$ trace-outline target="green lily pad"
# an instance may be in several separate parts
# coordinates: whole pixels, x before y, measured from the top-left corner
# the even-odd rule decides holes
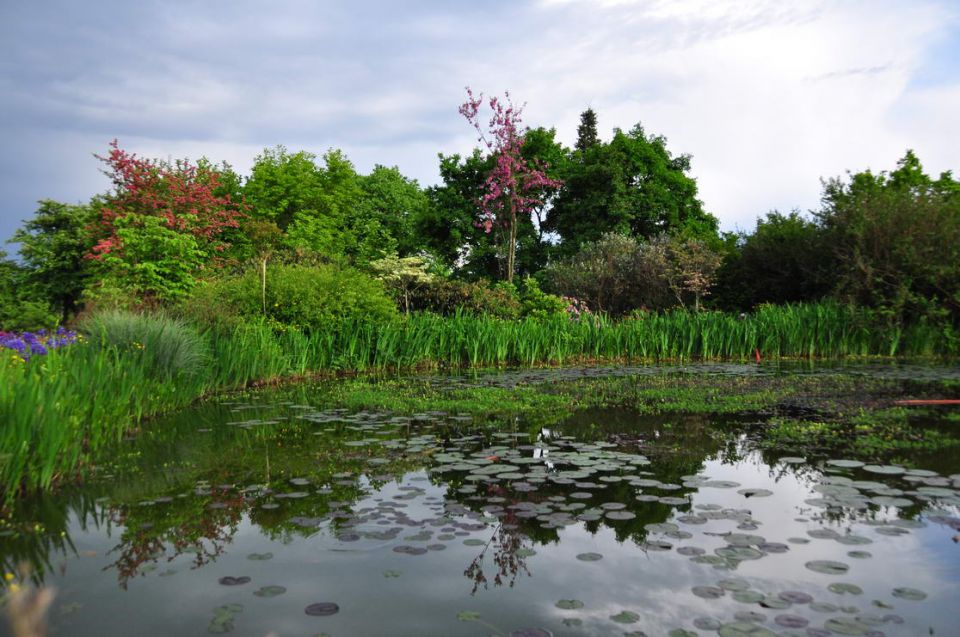
[[[841,616],[828,619],[824,625],[825,629],[841,635],[863,635],[872,628],[870,626],[854,618],[844,617]]]
[[[254,595],[259,597],[270,598],[284,594],[287,589],[282,586],[270,585],[268,586],[264,586],[253,592]]]
[[[826,560],[817,560],[813,561],[809,561],[805,565],[806,568],[813,571],[829,575],[840,575],[844,574],[849,570],[849,566],[841,562]]]
[[[847,594],[860,595],[863,591],[861,587],[850,583],[832,583],[827,587],[829,591],[838,594]]]
[[[763,627],[751,622],[742,622],[739,621],[725,624],[717,631],[720,637],[775,637],[775,633]]]
[[[457,613],[457,619],[460,621],[477,621],[480,617],[480,613],[473,611],[461,611]]]
[[[911,601],[920,601],[926,599],[927,595],[926,593],[920,590],[906,587],[901,587],[893,589],[892,594],[895,597]]]
[[[576,558],[581,561],[590,562],[598,561],[602,559],[603,555],[599,553],[591,552],[586,552],[577,555]]]
[[[580,609],[584,607],[584,603],[582,601],[574,599],[563,599],[556,602],[555,607],[565,610],[575,610]]]
[[[886,475],[901,475],[907,472],[903,467],[888,465],[865,465],[862,470],[872,473]]]
[[[826,461],[826,464],[830,466],[842,468],[856,468],[863,467],[865,463],[858,461],[854,460],[842,459],[831,459]]]
[[[615,622],[624,624],[635,623],[640,620],[640,616],[636,613],[624,610],[616,615],[610,616],[610,619]]]
[[[717,599],[724,596],[724,591],[721,587],[707,586],[694,586],[691,590],[694,595],[706,599]]]

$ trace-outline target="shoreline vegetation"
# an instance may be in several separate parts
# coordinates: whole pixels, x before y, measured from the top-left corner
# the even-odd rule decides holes
[[[8,505],[20,493],[48,489],[58,483],[81,479],[100,451],[135,431],[143,420],[179,409],[206,397],[249,387],[328,375],[369,372],[394,373],[413,370],[519,366],[526,367],[623,362],[645,363],[730,360],[831,359],[874,357],[956,357],[960,352],[956,340],[930,325],[885,326],[869,311],[831,303],[764,306],[750,315],[676,310],[614,321],[602,315],[588,315],[575,320],[563,315],[509,320],[459,313],[452,316],[417,314],[378,323],[349,317],[321,330],[280,329],[266,322],[247,321],[232,328],[214,327],[200,328],[188,321],[156,313],[104,312],[83,322],[79,341],[26,359],[11,349],[0,355],[0,419],[4,424],[0,438],[0,479]]]
[[[558,142],[556,128],[528,128],[521,119],[523,105],[468,90],[459,111],[481,143],[468,154],[439,155],[440,183],[425,187],[384,164],[361,174],[340,149],[320,155],[279,146],[262,150],[245,176],[223,162],[144,158],[114,142],[97,158],[112,187],[81,204],[44,200],[13,236],[19,259],[0,254],[0,484],[7,505],[20,495],[82,478],[111,445],[136,431],[143,419],[179,409],[212,394],[290,379],[360,372],[398,373],[408,370],[642,362],[960,356],[960,182],[949,172],[930,176],[910,149],[889,172],[865,170],[823,182],[822,206],[808,213],[770,211],[751,232],[724,232],[699,196],[689,156],[669,150],[666,139],[637,125],[602,140],[596,112],[584,110],[573,148]]]

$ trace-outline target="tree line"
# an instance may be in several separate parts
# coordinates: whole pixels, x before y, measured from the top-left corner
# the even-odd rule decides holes
[[[549,308],[577,303],[613,315],[682,307],[748,312],[760,304],[834,299],[874,309],[890,322],[925,321],[956,325],[960,316],[960,184],[950,172],[927,176],[915,154],[908,150],[893,170],[875,173],[868,170],[824,181],[821,206],[809,214],[768,212],[750,232],[722,233],[699,197],[689,155],[671,153],[664,137],[648,133],[640,124],[602,140],[595,111],[584,110],[572,149],[559,142],[555,128],[524,128],[521,109],[507,97],[486,99],[470,93],[461,111],[478,134],[478,147],[468,154],[439,155],[440,184],[426,187],[385,165],[361,175],[342,151],[332,149],[320,156],[279,146],[263,150],[243,177],[226,163],[157,160],[135,156],[113,142],[99,160],[113,187],[80,205],[44,200],[11,239],[20,245],[18,263],[0,253],[0,329],[30,329],[69,321],[85,308],[105,306],[160,307],[191,300],[200,286],[226,278],[258,275],[265,288],[268,264],[349,268],[395,289],[401,309],[443,311],[464,308],[493,313],[517,295]]]

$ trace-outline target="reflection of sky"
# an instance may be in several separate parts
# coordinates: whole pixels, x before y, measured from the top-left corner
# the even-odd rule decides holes
[[[677,627],[691,628],[695,617],[711,617],[730,622],[737,611],[754,611],[768,616],[768,625],[780,613],[801,614],[820,626],[829,616],[799,605],[783,612],[737,602],[728,595],[716,601],[693,597],[689,588],[731,577],[746,578],[754,590],[773,594],[788,590],[808,591],[818,601],[855,606],[866,614],[898,613],[908,620],[903,626],[882,625],[887,635],[957,635],[956,607],[960,565],[949,528],[933,525],[896,537],[880,536],[873,527],[850,521],[831,527],[869,537],[873,544],[850,546],[831,540],[808,538],[806,531],[822,526],[815,517],[822,511],[802,503],[811,496],[808,481],[788,472],[778,478],[753,455],[735,465],[708,461],[702,475],[740,483],[742,488],[766,488],[776,496],[746,498],[733,489],[701,488],[692,502],[748,510],[760,528],[746,532],[791,546],[788,552],[741,563],[735,571],[718,570],[671,552],[645,552],[630,541],[620,543],[608,526],[591,535],[579,524],[559,530],[559,543],[532,546],[538,553],[526,560],[531,576],[520,574],[513,588],[492,586],[492,549],[486,561],[491,587],[470,596],[471,583],[462,572],[482,549],[463,545],[462,537],[446,542],[446,549],[421,556],[400,555],[390,549],[395,544],[417,544],[401,539],[420,530],[411,526],[395,541],[338,542],[325,527],[309,537],[270,541],[245,517],[225,556],[198,570],[190,570],[191,555],[181,556],[119,590],[113,572],[101,572],[117,539],[71,529],[80,554],[95,550],[97,556],[69,559],[65,575],[52,582],[59,590],[53,623],[74,635],[127,634],[134,625],[138,635],[204,635],[215,606],[241,602],[245,609],[235,617],[236,635],[329,633],[333,635],[446,635],[472,637],[489,634],[490,628],[456,620],[459,611],[474,611],[503,633],[524,626],[545,626],[558,634],[619,635],[634,628],[657,636]],[[407,474],[403,483],[425,490],[422,496],[405,502],[404,512],[418,521],[438,517],[447,486],[434,486],[421,474]],[[737,531],[734,520],[712,520],[703,525],[680,525],[695,537],[669,542],[712,550],[725,544],[721,538],[703,534]],[[848,563],[851,571],[842,576],[827,576],[804,568],[806,561],[828,559]],[[403,493],[395,482],[353,505],[352,510],[374,507]],[[309,603],[331,600],[341,606],[339,615],[311,619],[302,612]],[[890,596],[894,587],[917,587],[930,595],[923,603],[900,600]],[[833,594],[825,588],[832,582],[853,582],[865,589],[859,596]],[[285,585],[288,593],[272,599],[255,598],[251,592],[264,585]],[[620,626],[608,618],[626,609],[642,616],[638,623]],[[234,587],[220,586],[217,579],[226,576],[251,575],[251,584]],[[580,599],[584,609],[566,612],[553,606],[559,599]],[[569,616],[584,620],[580,632],[565,628],[560,621]],[[605,556],[599,562],[582,562],[575,555],[593,551]],[[875,557],[856,560],[845,555],[850,550],[869,550]],[[249,561],[247,554],[273,552],[270,561]],[[469,536],[487,541],[494,527]],[[873,599],[889,603],[894,610],[873,607]],[[399,578],[383,577],[386,570],[400,571]],[[797,537],[810,539],[806,545],[787,542]],[[160,578],[159,574],[170,566],[177,573]],[[440,526],[426,526],[438,535]]]

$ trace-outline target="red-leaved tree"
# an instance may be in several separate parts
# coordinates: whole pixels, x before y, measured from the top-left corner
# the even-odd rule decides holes
[[[549,192],[560,187],[562,182],[548,177],[545,173],[545,165],[538,161],[528,161],[521,156],[525,138],[520,127],[523,106],[515,107],[507,91],[503,99],[493,96],[487,102],[492,113],[485,129],[480,120],[480,110],[484,102],[483,95],[475,96],[467,86],[467,100],[458,110],[478,132],[480,141],[494,157],[495,164],[484,181],[484,193],[479,202],[479,218],[476,225],[489,233],[495,229],[503,235],[507,281],[512,282],[514,276],[518,218],[529,218],[535,208],[542,205]]]
[[[217,253],[227,248],[223,238],[227,231],[238,227],[244,205],[233,201],[229,195],[218,196],[213,193],[221,186],[218,171],[199,167],[183,159],[171,164],[139,157],[120,148],[117,140],[112,140],[107,156],[95,156],[106,165],[104,172],[112,181],[115,189],[108,197],[101,209],[99,222],[102,238],[92,249],[91,258],[102,258],[103,255],[123,249],[116,237],[116,219],[133,214],[160,217],[169,229],[193,235],[201,244]]]
[[[105,272],[114,275],[126,287],[144,297],[173,298],[189,290],[200,270],[219,261],[218,255],[228,247],[228,234],[238,227],[246,206],[227,195],[215,194],[221,185],[220,173],[208,163],[192,164],[184,159],[171,163],[142,158],[123,150],[114,139],[106,156],[97,156],[105,165],[104,172],[113,182],[114,190],[104,198],[93,232],[96,243],[86,257],[101,263]]]

